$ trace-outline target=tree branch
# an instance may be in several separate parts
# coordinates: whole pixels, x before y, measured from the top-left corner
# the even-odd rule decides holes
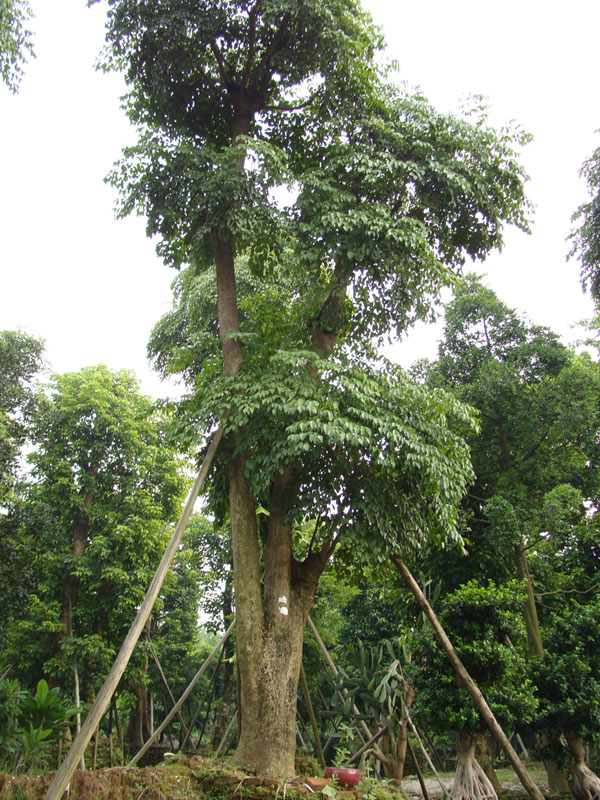
[[[596,583],[588,589],[584,590],[572,589],[559,589],[550,592],[536,593],[536,599],[538,598],[560,594],[587,594],[593,591],[599,587],[600,583]]]
[[[249,12],[248,25],[249,30],[248,35],[248,56],[242,79],[243,85],[245,86],[250,76],[254,60],[256,40],[256,18],[257,14],[256,3]]]
[[[230,82],[230,78],[227,72],[223,58],[216,41],[212,40],[210,43],[211,50],[217,62],[222,81],[225,86]]]
[[[265,51],[255,73],[252,85],[253,90],[257,90],[263,73],[269,61],[274,53],[281,43],[286,32],[287,26],[290,20],[290,14],[286,13],[283,17],[280,25],[272,41]],[[266,86],[266,81],[262,80],[262,85]]]
[[[544,434],[540,440],[520,459],[521,463],[524,463],[532,457],[533,457],[539,448],[547,438],[549,433],[549,428]]]
[[[309,555],[312,551],[312,546],[315,540],[318,531],[320,527],[322,517],[320,513],[317,518],[311,538],[308,549]]]
[[[303,109],[308,107],[319,97],[319,90],[315,90],[306,101],[295,105],[291,104],[285,104],[276,106],[270,105],[265,105],[264,109],[268,111],[281,112],[289,112]]]

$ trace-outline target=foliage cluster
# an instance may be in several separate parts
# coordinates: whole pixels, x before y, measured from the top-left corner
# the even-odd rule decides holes
[[[0,770],[17,774],[23,771],[47,769],[48,746],[56,742],[67,727],[71,718],[80,710],[69,706],[61,698],[60,687],[49,688],[45,679],[39,680],[34,694],[23,690],[17,679],[5,679],[0,681]]]

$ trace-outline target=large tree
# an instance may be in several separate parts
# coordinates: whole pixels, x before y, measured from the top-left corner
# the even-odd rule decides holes
[[[531,323],[509,308],[474,275],[467,277],[446,310],[445,332],[438,361],[427,369],[430,384],[449,389],[480,412],[481,429],[476,435],[469,435],[475,478],[463,502],[465,532],[469,543],[467,558],[456,548],[449,548],[442,561],[433,553],[427,563],[448,591],[482,573],[487,580],[505,581],[510,575],[519,577],[525,586],[524,611],[530,656],[544,659],[545,651],[540,625],[549,614],[547,600],[540,604],[535,597],[551,592],[554,606],[563,607],[571,592],[589,593],[595,571],[595,523],[585,510],[597,507],[600,472],[600,456],[597,435],[600,424],[600,371],[587,354],[576,356],[549,330]],[[552,761],[547,762],[551,786],[560,779]],[[564,525],[570,514],[579,524]],[[552,614],[546,625],[552,628]],[[572,758],[581,758],[578,750]]]
[[[24,333],[3,330],[0,334],[0,459],[0,584],[2,588],[0,595],[0,650],[4,648],[6,630],[15,613],[22,605],[27,589],[30,558],[25,549],[19,546],[19,529],[25,518],[31,516],[31,509],[23,503],[19,483],[22,479],[22,454],[31,434],[37,406],[36,379],[43,366],[43,342]]]
[[[523,176],[513,151],[524,139],[518,131],[491,131],[480,108],[471,121],[436,113],[427,102],[384,83],[374,64],[380,38],[356,0],[215,1],[179,0],[111,0],[105,65],[123,70],[130,89],[125,105],[141,136],[112,177],[121,190],[122,214],[136,209],[148,217],[148,233],[160,236],[159,251],[171,266],[190,265],[180,298],[188,308],[195,284],[202,284],[200,319],[190,322],[180,309],[170,332],[188,335],[196,355],[180,344],[168,350],[168,369],[190,375],[197,392],[187,404],[189,426],[227,426],[211,497],[220,506],[226,493],[232,528],[240,699],[238,761],[264,774],[286,777],[294,772],[296,694],[304,625],[320,575],[335,547],[384,559],[386,550],[403,550],[432,537],[455,536],[455,506],[469,472],[465,449],[447,425],[447,414],[466,416],[448,396],[414,387],[400,371],[376,360],[370,344],[429,314],[430,302],[468,255],[479,259],[500,243],[504,221],[527,227],[523,214]],[[295,536],[310,519],[316,524],[309,542]]]
[[[43,342],[29,335],[13,331],[0,331],[0,371],[2,378],[0,385],[0,504],[6,500],[18,473],[18,457],[29,434],[36,406],[36,396],[34,380],[42,368]]]
[[[31,583],[19,614],[14,615],[2,661],[12,663],[26,684],[33,685],[44,672],[71,688],[72,656],[77,658],[84,696],[91,697],[109,666],[116,645],[121,640],[134,610],[142,599],[157,555],[164,546],[168,523],[177,511],[184,485],[173,449],[165,439],[165,421],[154,411],[150,400],[139,393],[135,377],[127,371],[112,372],[102,365],[55,377],[35,417],[34,449],[30,455],[33,475],[23,503],[31,510],[17,528],[16,541],[27,551],[31,566]]]

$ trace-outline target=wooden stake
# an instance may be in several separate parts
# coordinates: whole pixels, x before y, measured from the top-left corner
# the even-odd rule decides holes
[[[326,769],[326,764],[323,751],[321,744],[318,727],[311,700],[303,664],[301,664],[300,671],[300,676],[309,716],[314,736],[316,749],[319,762],[322,768]]]
[[[415,597],[419,606],[429,620],[453,667],[462,684],[471,696],[476,706],[493,736],[505,752],[510,763],[530,797],[534,800],[544,800],[544,796],[531,777],[501,728],[479,689],[468,673],[453,647],[437,617],[414,578],[402,560],[399,556],[392,555],[391,560],[398,569]]]
[[[79,733],[73,742],[65,760],[56,774],[45,796],[45,800],[60,800],[89,742],[94,731],[99,724],[127,665],[156,600],[173,558],[178,549],[184,531],[193,512],[195,502],[208,474],[218,446],[223,435],[223,428],[219,428],[212,438],[178,524],[163,556],[141,606],[112,667]]]
[[[307,621],[313,635],[325,658],[335,678],[338,678],[339,673],[326,647],[317,631],[315,626],[310,616],[309,615]],[[365,722],[361,718],[360,724],[368,740],[372,734]],[[353,712],[356,716],[360,716],[360,712],[354,703],[352,707]],[[347,690],[344,690],[340,695],[342,701],[347,694]],[[360,734],[360,731],[357,731],[362,743],[364,744],[364,740]]]
[[[151,653],[171,702],[172,706],[175,706],[176,702],[160,663],[152,643],[150,641],[150,647]],[[177,711],[177,716],[181,726],[181,730],[185,735],[185,741],[187,741],[189,734],[187,727],[181,714]],[[153,727],[151,731],[152,737],[154,734]],[[182,745],[180,749],[183,749]]]
[[[230,733],[232,727],[238,715],[237,708],[232,716],[230,721],[214,755],[214,759],[217,759],[219,757],[220,753],[223,748]]]
[[[419,783],[420,784],[424,800],[430,800],[429,795],[425,781],[421,770],[417,760],[416,755],[413,748],[407,733],[407,746],[408,750],[413,762]],[[446,796],[445,789],[443,796]]]
[[[210,664],[216,654],[220,649],[231,633],[235,625],[235,617],[231,624],[225,633],[213,649],[180,698],[151,737],[129,762],[127,766],[132,766],[136,764],[142,756],[159,736],[175,715],[179,710],[193,689],[199,679]]]

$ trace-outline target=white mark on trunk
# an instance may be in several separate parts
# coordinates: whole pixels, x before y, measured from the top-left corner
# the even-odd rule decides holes
[[[288,608],[285,606],[281,606],[280,609],[280,614],[286,616],[288,615]]]
[[[278,598],[278,603],[282,605],[287,605],[287,597],[283,596]]]

